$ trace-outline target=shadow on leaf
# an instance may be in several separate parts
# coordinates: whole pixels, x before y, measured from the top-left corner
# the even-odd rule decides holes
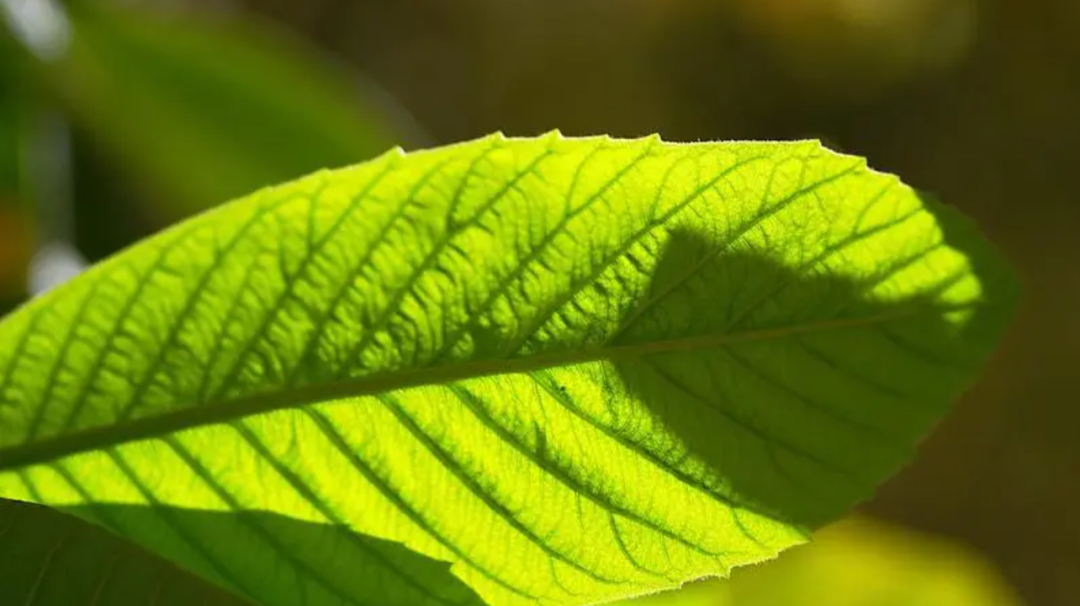
[[[890,295],[879,287],[910,273],[932,271],[918,265],[922,255],[903,258],[858,278],[826,274],[819,264],[843,248],[841,241],[794,270],[762,255],[725,252],[692,231],[675,230],[666,245],[649,286],[623,316],[614,340],[604,345],[618,352],[604,368],[616,370],[617,379],[600,370],[608,397],[609,425],[617,431],[633,424],[621,418],[616,400],[630,395],[681,442],[682,449],[653,450],[654,457],[690,481],[713,486],[734,505],[812,529],[840,517],[909,459],[917,443],[973,380],[1012,312],[1008,286],[992,274],[979,302],[959,305],[944,295],[975,286],[964,263],[942,275],[921,273],[917,279],[929,287],[921,292]],[[946,216],[946,242],[980,273],[991,260],[979,237],[947,209],[933,209]],[[648,436],[631,437],[643,448],[650,449]]]
[[[105,504],[64,508],[71,516],[36,505],[0,499],[0,559],[4,560],[0,604],[31,603],[41,606],[93,603],[100,606],[153,603],[159,606],[198,604],[242,606],[272,601],[280,603],[479,606],[483,602],[449,571],[449,565],[423,556],[395,543],[357,534],[346,528],[302,521],[262,511],[218,512],[177,508]],[[155,556],[92,524],[73,516],[84,517],[127,535],[154,541]],[[191,572],[178,568],[168,560],[189,562]],[[234,556],[246,545],[252,547],[242,559]],[[208,581],[232,590],[227,593]]]

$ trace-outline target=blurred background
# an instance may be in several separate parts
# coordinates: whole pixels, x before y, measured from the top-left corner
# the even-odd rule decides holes
[[[1080,353],[1080,188],[1071,182],[1080,164],[1080,2],[1072,0],[292,0],[0,0],[0,296],[5,310],[148,233],[234,196],[320,168],[356,163],[397,144],[409,149],[473,138],[495,130],[526,136],[557,128],[570,135],[640,136],[658,131],[666,140],[819,138],[832,148],[868,157],[873,167],[893,172],[972,215],[1018,267],[1027,291],[1020,317],[986,376],[923,447],[918,458],[854,518],[823,532],[821,540],[773,566],[738,572],[729,584],[706,583],[658,600],[695,600],[699,604],[850,606],[1072,605],[1080,601],[1080,404],[1069,372]]]

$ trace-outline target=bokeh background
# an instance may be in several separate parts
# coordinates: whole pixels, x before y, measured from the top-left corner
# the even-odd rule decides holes
[[[862,509],[863,518],[826,531],[821,542],[792,556],[785,569],[739,572],[732,584],[695,587],[697,603],[723,604],[733,590],[742,604],[804,604],[808,606],[1019,604],[1062,606],[1080,603],[1080,402],[1075,386],[1080,334],[1080,3],[1073,0],[456,0],[0,0],[0,296],[6,309],[148,233],[237,195],[326,166],[350,165],[399,144],[408,149],[468,139],[497,130],[518,136],[558,129],[567,135],[606,134],[628,137],[658,132],[667,140],[820,138],[834,149],[857,154],[969,213],[1016,264],[1027,291],[1018,320],[985,377],[923,447],[917,459]],[[806,587],[863,580],[819,596]],[[796,599],[761,597],[780,586],[795,588]]]

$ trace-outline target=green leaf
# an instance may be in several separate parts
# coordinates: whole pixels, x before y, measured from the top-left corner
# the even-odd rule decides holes
[[[166,201],[173,201],[185,215],[271,183],[292,179],[325,166],[342,166],[371,158],[392,145],[401,143],[406,130],[402,118],[378,100],[374,87],[288,34],[252,17],[112,7],[99,2],[74,2],[71,6],[72,41],[64,61],[44,66],[62,99],[70,106],[73,116],[135,177]]]
[[[85,521],[37,505],[0,499],[0,604],[34,604],[38,606],[92,604],[96,606],[220,604],[238,606],[251,604],[153,554],[127,544],[115,535]],[[349,591],[349,600],[364,603],[373,591],[375,604],[417,604],[430,602],[479,606],[483,602],[449,571],[448,566],[420,556],[396,544],[354,534],[344,527],[304,522],[266,512],[249,511],[240,516],[224,512],[96,504],[92,515],[121,519],[151,529],[164,518],[177,527],[202,531],[220,541],[244,536],[245,525],[255,525],[278,537],[287,537],[291,545],[322,578]],[[370,559],[379,569],[359,576],[356,563]],[[409,571],[408,576],[379,574],[381,570]],[[214,569],[220,575],[229,575],[227,566]],[[208,550],[197,549],[198,555],[208,556]]]
[[[191,604],[210,604],[230,606],[243,606],[247,604],[207,582],[92,525],[73,517],[36,505],[0,499],[0,604],[32,604],[40,606],[80,604],[94,604],[98,606],[117,606],[152,603],[162,606],[179,606]]]
[[[75,511],[263,604],[340,604],[347,589],[328,579],[289,538],[246,516],[259,510],[398,543],[428,557],[452,563],[454,573],[490,604],[582,604],[649,592],[767,558],[805,539],[807,531],[840,516],[910,457],[917,442],[973,379],[1011,314],[1016,289],[1007,270],[965,219],[856,159],[824,150],[816,142],[666,144],[655,137],[638,140],[568,139],[556,133],[535,139],[486,139],[407,155],[398,149],[354,168],[324,172],[238,200],[149,239],[30,304],[0,325],[0,495]],[[162,507],[234,513],[240,521],[234,540],[154,514]],[[356,549],[344,555],[376,593],[378,564]]]

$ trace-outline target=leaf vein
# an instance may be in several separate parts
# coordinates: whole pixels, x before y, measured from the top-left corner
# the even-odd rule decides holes
[[[331,420],[321,412],[310,407],[299,409],[309,416],[324,435],[335,448],[353,467],[361,477],[374,487],[418,528],[430,536],[465,563],[490,580],[507,590],[522,597],[539,602],[539,598],[509,583],[474,560],[460,548],[442,534],[399,494],[357,453],[352,449]]]
[[[461,329],[445,340],[445,344],[428,364],[433,364],[442,360],[481,320],[483,314],[487,313],[498,298],[507,292],[513,283],[547,250],[549,246],[559,235],[563,234],[573,219],[593,206],[604,193],[620,181],[631,170],[639,165],[642,160],[653,152],[656,144],[649,146],[644,152],[635,157],[625,166],[618,171],[597,190],[576,208],[566,213],[518,263],[512,272],[495,288],[490,291],[488,295],[470,315],[470,320],[462,325]]]
[[[654,532],[676,541],[691,549],[708,556],[726,555],[726,552],[711,552],[670,529],[664,527],[657,522],[644,517],[637,512],[614,503],[609,496],[604,494],[574,478],[569,469],[530,450],[519,437],[504,428],[493,419],[479,402],[480,398],[465,387],[457,384],[449,384],[448,388],[481,423],[504,442],[512,447],[535,465],[576,494],[585,498],[609,513],[618,515],[643,526]]]
[[[119,450],[115,448],[109,448],[104,452],[136,490],[151,505],[150,509],[184,542],[198,554],[214,573],[232,589],[249,598],[257,601],[257,594],[252,592],[251,588],[237,578],[231,569],[205,546],[202,541],[194,537],[184,525],[175,520],[171,510],[163,505],[156,495],[135,472]],[[91,501],[90,494],[84,494],[84,499]]]
[[[628,579],[617,579],[604,576],[584,566],[559,550],[538,535],[522,521],[504,504],[467,473],[446,449],[433,438],[425,433],[403,409],[392,396],[387,394],[375,396],[411,435],[452,475],[475,496],[509,525],[537,546],[550,558],[556,559],[598,581],[608,584],[620,584],[627,583]]]
[[[216,254],[210,266],[204,271],[186,299],[181,310],[171,324],[165,340],[158,349],[147,370],[137,385],[128,403],[117,415],[117,420],[124,421],[141,405],[141,399],[153,381],[188,319],[205,292],[211,279],[223,265],[225,260],[242,241],[244,236],[270,212],[290,200],[287,198],[276,204],[260,208],[244,222],[222,250]]]
[[[375,336],[386,327],[393,315],[399,311],[398,306],[403,298],[410,293],[420,279],[438,260],[442,252],[452,243],[453,239],[467,227],[475,223],[499,202],[517,181],[533,173],[540,162],[555,153],[549,148],[530,162],[524,170],[518,172],[507,185],[494,195],[476,212],[466,220],[448,228],[441,239],[427,254],[421,263],[411,272],[402,285],[396,288],[393,295],[384,308],[382,312],[357,343],[351,348],[346,357],[345,372],[339,373],[339,377],[345,377],[350,369],[349,362],[353,361],[366,350]],[[456,198],[452,203],[448,216],[452,214],[452,210],[458,203]]]
[[[713,186],[739,169],[755,161],[765,158],[761,156],[755,156],[738,161],[718,174],[685,198],[660,215],[647,222],[642,228],[635,232],[619,246],[617,250],[599,263],[580,282],[573,284],[549,306],[546,313],[533,320],[531,329],[526,331],[509,349],[513,355],[520,355],[524,347],[551,318],[568,302],[572,300],[624,255],[646,235],[665,223],[690,205]],[[685,156],[672,164],[665,178],[666,179],[680,162],[689,158]],[[657,199],[665,186],[661,184],[657,190]]]
[[[242,419],[229,424],[260,456],[270,463],[277,473],[306,501],[322,515],[327,521],[344,529],[349,542],[375,560],[384,568],[400,579],[407,585],[437,602],[453,606],[460,606],[459,602],[448,601],[443,597],[431,592],[423,583],[397,566],[376,549],[371,547],[351,530],[347,521],[317,494],[314,488],[309,484],[295,471],[275,456],[250,427]]]
[[[379,173],[369,179],[360,192],[354,197],[352,201],[335,219],[325,234],[316,241],[312,250],[301,259],[300,265],[291,276],[282,268],[282,277],[285,282],[285,288],[277,295],[271,308],[262,316],[262,320],[254,332],[247,337],[235,361],[223,376],[224,378],[216,393],[218,397],[226,394],[240,377],[240,373],[253,349],[259,344],[266,332],[277,318],[280,312],[312,262],[319,257],[323,248],[332,240],[337,231],[343,227],[352,216],[359,204],[367,198],[383,180],[398,165],[398,156],[391,156]]]
[[[630,315],[609,339],[615,341],[635,324],[642,315],[676,290],[680,286],[702,269],[705,265],[738,243],[745,235],[768,219],[788,208],[796,201],[828,184],[836,181],[850,174],[862,166],[863,162],[859,161],[835,174],[803,187],[782,199],[772,206],[755,214],[752,219],[737,227],[735,233],[713,251],[689,267],[684,273],[667,285],[665,289],[659,293],[651,296]]]
[[[166,436],[160,440],[170,447],[199,478],[227,505],[238,515],[237,519],[242,521],[271,548],[292,565],[295,570],[304,572],[307,577],[346,604],[352,604],[358,606],[367,606],[359,601],[346,590],[327,578],[304,560],[293,554],[286,546],[281,543],[263,526],[245,515],[245,510],[231,493],[214,479],[214,475],[189,451],[174,436]]]

